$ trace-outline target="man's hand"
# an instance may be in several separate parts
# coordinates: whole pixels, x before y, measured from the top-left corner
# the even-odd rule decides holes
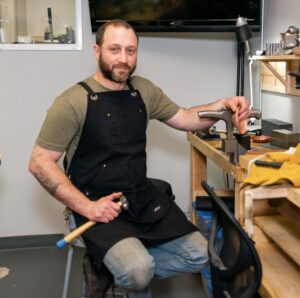
[[[113,193],[107,196],[103,197],[96,201],[91,201],[87,204],[86,213],[86,217],[91,221],[107,223],[113,220],[118,216],[121,211],[121,206],[115,202],[114,201],[114,200],[119,198],[123,195],[121,194],[123,193],[119,192],[117,193]]]
[[[250,112],[250,105],[248,101],[245,97],[241,96],[237,96],[235,97],[225,98],[224,101],[224,107],[229,110],[233,113],[233,115],[232,119],[235,126],[239,131],[242,135],[243,134],[247,132],[247,120],[249,116]]]

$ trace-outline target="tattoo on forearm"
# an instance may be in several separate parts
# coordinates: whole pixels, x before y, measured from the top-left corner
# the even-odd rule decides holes
[[[55,195],[59,186],[59,183],[51,181],[52,180],[48,177],[44,177],[46,176],[39,172],[35,174],[35,176],[36,178],[45,189],[47,191],[53,196]]]
[[[58,188],[61,184],[57,178],[53,179],[50,174],[54,170],[52,169],[51,168],[51,163],[47,163],[47,158],[45,158],[43,154],[39,151],[41,150],[35,149],[32,155],[30,163],[32,167],[32,173],[38,181],[43,187],[47,192],[53,196],[55,196],[57,193]]]

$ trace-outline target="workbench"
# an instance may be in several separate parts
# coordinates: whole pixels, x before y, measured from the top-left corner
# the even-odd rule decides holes
[[[231,176],[232,176],[235,182],[234,194],[235,200],[235,217],[242,223],[244,211],[243,208],[243,199],[239,197],[240,195],[240,189],[243,181],[247,176],[249,162],[258,154],[262,154],[266,151],[261,151],[255,155],[251,154],[247,154],[240,157],[240,161],[239,165],[235,165],[229,161],[229,157],[224,152],[220,150],[221,146],[221,140],[213,140],[205,141],[194,134],[190,132],[187,133],[187,138],[191,145],[190,161],[191,177],[191,192],[190,196],[191,200],[191,206],[196,197],[204,194],[201,184],[201,180],[207,180],[207,159],[212,161],[226,173]],[[231,195],[230,191],[226,190],[224,191],[217,191],[217,195]],[[194,213],[191,208],[192,222],[195,222]]]
[[[254,233],[253,238],[262,263],[263,271],[262,285],[260,289],[260,293],[262,297],[283,298],[300,298],[300,188],[295,188],[290,185],[280,185],[275,187],[273,186],[267,186],[254,188],[249,190],[254,198],[261,198],[258,200],[254,200],[253,204],[264,203],[260,207],[256,209],[253,220],[254,224]],[[234,190],[215,190],[219,196],[234,195],[235,216],[242,225],[244,224],[245,214],[244,193],[241,189],[242,184],[248,173],[249,163],[260,155],[267,153],[268,149],[257,146],[253,151],[240,156],[238,165],[232,164],[226,154],[220,150],[221,146],[221,140],[212,140],[206,141],[189,132],[186,139],[190,142],[190,148],[191,152],[190,159],[191,181],[190,193],[191,205],[195,201],[197,196],[206,195],[201,186],[201,180],[207,180],[207,161],[208,159],[215,163],[218,167],[234,179]],[[191,206],[191,219],[193,223],[196,223],[195,213]],[[269,198],[266,200],[261,200],[263,193],[268,193]],[[272,198],[272,204],[268,204]],[[280,197],[280,199],[273,199]]]

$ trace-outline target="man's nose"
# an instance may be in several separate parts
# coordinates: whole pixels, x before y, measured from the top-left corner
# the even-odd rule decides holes
[[[127,63],[127,59],[128,61],[126,50],[125,49],[120,52],[120,57],[119,58],[120,62],[125,63]]]

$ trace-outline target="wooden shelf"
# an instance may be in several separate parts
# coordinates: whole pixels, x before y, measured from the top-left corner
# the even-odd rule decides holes
[[[281,61],[285,61],[298,60],[300,59],[300,55],[275,55],[271,56],[252,56],[253,61],[254,60],[267,61],[274,61],[272,62]]]
[[[300,188],[291,188],[288,190],[288,194],[287,199],[299,208],[300,208]]]
[[[264,234],[257,226],[254,226],[254,237],[255,245],[261,259],[263,271],[263,275],[262,284],[259,292],[263,297],[282,298],[298,298],[300,291],[300,267],[294,262],[269,239]]]
[[[288,74],[291,73],[295,73],[299,72],[300,55],[276,55],[272,56],[252,56],[251,59],[262,63],[261,74],[261,89],[263,90],[294,95],[296,96],[300,96],[300,89],[296,89],[296,78]]]
[[[281,215],[274,215],[270,216],[263,216],[255,217],[254,220],[255,224],[271,239],[288,255],[300,266],[300,232],[298,228],[287,218]]]

